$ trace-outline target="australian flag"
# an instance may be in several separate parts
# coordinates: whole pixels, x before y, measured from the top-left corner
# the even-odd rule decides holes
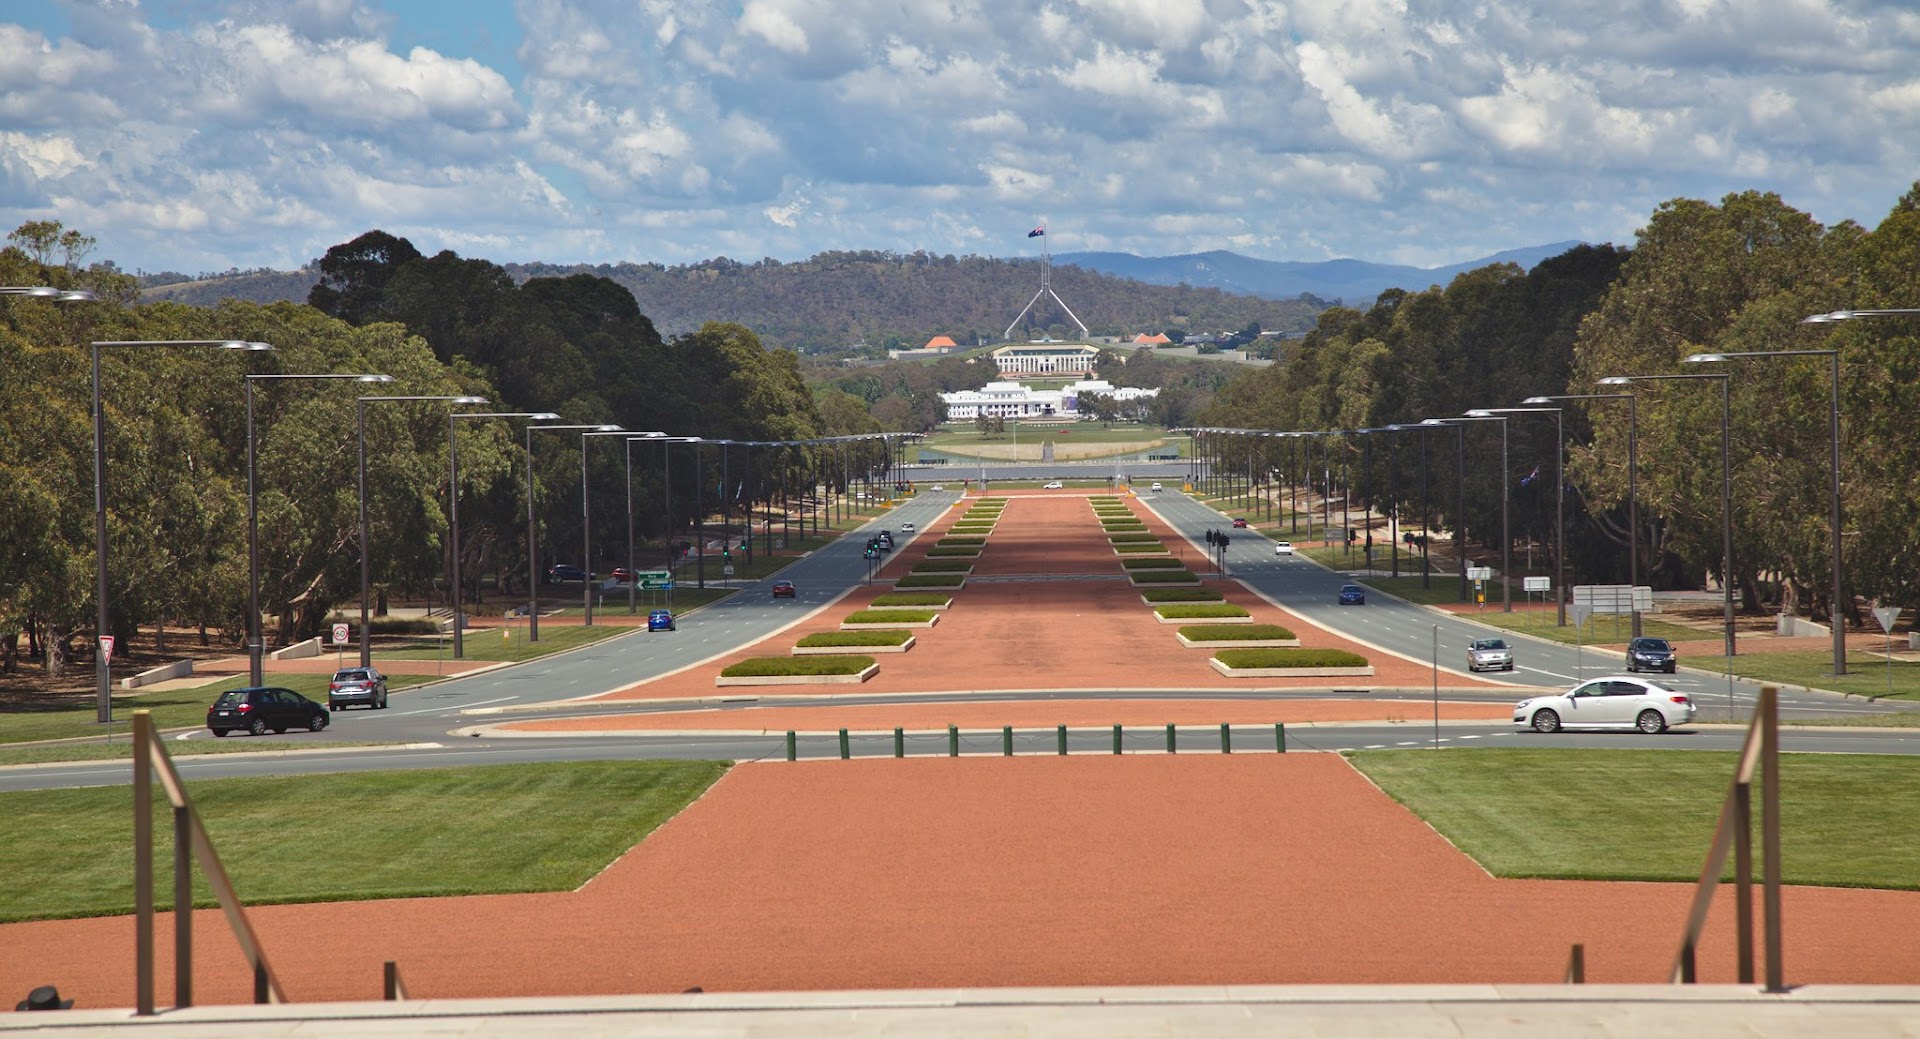
[[[1034,237],[1044,236],[1045,232],[1044,225],[1043,226],[1037,227],[1029,231],[1027,237],[1031,238]]]

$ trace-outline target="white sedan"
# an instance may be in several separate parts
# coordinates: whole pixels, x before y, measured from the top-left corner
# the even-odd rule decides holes
[[[1062,482],[1056,481],[1045,483],[1042,489],[1063,489],[1064,485]]]
[[[1294,554],[1294,548],[1290,542],[1286,541],[1279,541],[1275,543],[1274,552],[1276,556],[1289,556]]]
[[[1519,702],[1514,709],[1513,723],[1520,728],[1530,728],[1542,733],[1576,729],[1633,728],[1651,734],[1693,721],[1696,707],[1688,696],[1656,681],[1632,676],[1610,676],[1584,682],[1565,693],[1534,697]]]

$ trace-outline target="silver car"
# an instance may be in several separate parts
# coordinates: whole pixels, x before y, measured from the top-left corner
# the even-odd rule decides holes
[[[1498,670],[1513,671],[1514,661],[1511,649],[1502,638],[1485,638],[1474,640],[1467,651],[1467,665],[1470,672],[1477,672],[1487,670]]]
[[[1547,734],[1567,729],[1633,728],[1652,735],[1693,720],[1696,708],[1688,696],[1658,682],[1634,676],[1611,676],[1583,682],[1565,693],[1527,698],[1514,707],[1513,725]]]

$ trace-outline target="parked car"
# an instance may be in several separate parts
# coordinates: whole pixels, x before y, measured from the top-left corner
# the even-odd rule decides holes
[[[677,630],[672,612],[666,609],[654,609],[649,612],[647,626],[649,632],[656,631],[672,631]]]
[[[1161,482],[1155,482],[1151,484],[1150,490],[1157,493],[1163,489]]]
[[[781,597],[796,598],[795,584],[790,580],[782,579],[773,582],[771,591],[772,597],[777,598]]]
[[[916,532],[915,524],[911,522],[903,522],[901,530],[903,534],[910,534]]]
[[[388,705],[388,684],[385,676],[372,667],[356,667],[337,670],[329,682],[327,706],[329,710],[340,710],[353,704],[363,704],[374,709],[385,709]]]
[[[567,564],[554,564],[547,569],[548,578],[552,581],[583,581],[589,579],[589,573],[579,566]]]
[[[1338,605],[1364,605],[1366,600],[1365,595],[1365,590],[1362,586],[1355,584],[1342,584],[1338,594]]]
[[[1248,528],[1248,522],[1245,518],[1237,517],[1232,520],[1232,527],[1237,529]]]
[[[1528,698],[1515,705],[1513,719],[1516,726],[1546,733],[1567,729],[1632,728],[1651,734],[1691,722],[1696,708],[1689,697],[1653,680],[1624,676],[1610,676],[1584,682],[1565,693]]]
[[[1275,543],[1274,550],[1276,556],[1289,556],[1294,554],[1294,547],[1289,541],[1279,541]]]
[[[1467,662],[1470,673],[1486,670],[1514,670],[1514,662],[1511,649],[1502,638],[1485,638],[1475,640],[1471,643],[1467,652]]]
[[[1630,673],[1645,671],[1663,672],[1671,674],[1677,672],[1677,657],[1671,645],[1665,638],[1639,637],[1631,639],[1626,652],[1626,670]]]
[[[318,732],[325,729],[329,721],[327,710],[321,705],[292,690],[278,687],[249,687],[223,692],[207,712],[207,727],[219,738],[233,731],[243,730],[257,736],[270,731],[281,733],[296,727]]]
[[[1043,489],[1064,489],[1064,484],[1059,481],[1052,481],[1043,485]]]

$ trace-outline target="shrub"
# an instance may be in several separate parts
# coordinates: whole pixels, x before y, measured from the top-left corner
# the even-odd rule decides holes
[[[869,605],[873,607],[920,607],[943,606],[951,603],[953,597],[947,593],[927,592],[891,592],[876,596]]]
[[[1127,558],[1120,560],[1124,568],[1134,571],[1176,569],[1184,569],[1185,563],[1168,556],[1149,558]]]
[[[914,637],[913,632],[905,629],[885,630],[839,631],[813,633],[799,640],[796,645],[802,648],[853,647],[870,646],[899,646]]]
[[[943,546],[937,544],[926,551],[927,557],[958,557],[977,558],[981,550],[979,546]]]
[[[727,667],[721,673],[721,677],[764,677],[846,675],[857,674],[876,663],[873,657],[861,655],[818,655],[795,657],[759,657],[743,660]]]
[[[1224,600],[1224,596],[1216,590],[1205,588],[1170,588],[1166,589],[1146,589],[1141,592],[1143,598],[1152,603],[1217,602]]]
[[[926,588],[941,587],[954,588],[962,586],[966,580],[965,575],[953,574],[907,574],[896,579],[894,583],[897,588]]]
[[[915,563],[910,570],[917,573],[965,573],[970,571],[973,563],[960,559],[950,559],[934,560],[930,559]]]
[[[1224,602],[1174,602],[1157,606],[1155,612],[1164,619],[1201,619],[1235,617],[1247,617],[1251,615],[1244,607]]]
[[[1192,625],[1179,628],[1179,633],[1190,641],[1206,641],[1211,642],[1228,641],[1271,640],[1292,639],[1296,637],[1294,633],[1283,626],[1271,624],[1223,624],[1219,625]]]
[[[1150,533],[1142,532],[1121,532],[1109,534],[1109,541],[1114,544],[1151,542],[1158,543],[1158,537]]]
[[[1184,569],[1176,570],[1166,569],[1164,570],[1155,570],[1135,571],[1130,574],[1131,579],[1136,583],[1172,584],[1177,583],[1198,583],[1199,577]]]
[[[1109,534],[1127,532],[1146,532],[1148,528],[1144,521],[1120,521],[1106,522],[1102,523],[1103,531]]]
[[[984,536],[992,533],[996,524],[988,523],[956,523],[951,529],[950,534],[960,536]]]
[[[1116,552],[1123,555],[1132,554],[1164,554],[1169,551],[1165,546],[1157,541],[1146,543],[1137,543],[1119,544],[1113,546]]]
[[[866,624],[887,623],[923,623],[931,620],[938,615],[938,611],[930,610],[895,609],[876,610],[868,609],[854,612],[843,619],[844,623]]]
[[[946,536],[936,541],[936,547],[983,546],[987,539],[983,536]]]
[[[1214,654],[1214,658],[1231,668],[1288,668],[1359,667],[1368,666],[1366,658],[1347,651],[1332,649],[1287,648],[1253,648],[1249,649],[1225,649]]]

